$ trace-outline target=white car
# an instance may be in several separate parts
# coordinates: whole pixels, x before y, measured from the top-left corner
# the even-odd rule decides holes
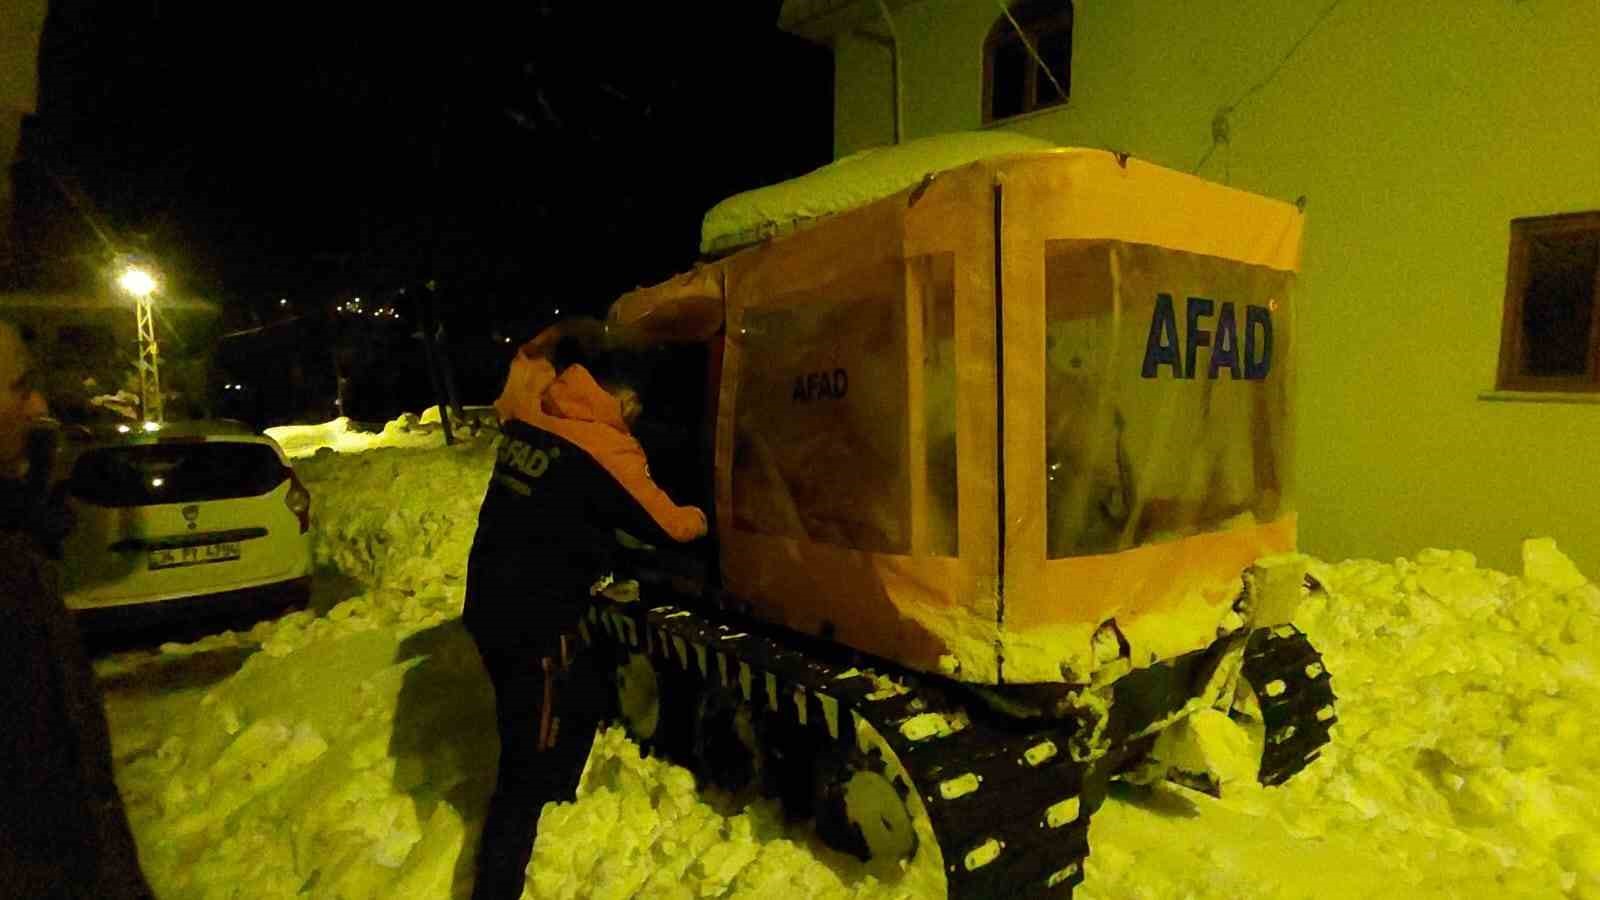
[[[269,613],[308,601],[312,568],[310,528],[311,498],[275,440],[234,422],[184,422],[155,426],[126,425],[98,433],[65,450],[63,462],[70,466],[69,503],[76,522],[63,547],[63,594],[65,603],[87,633],[126,631],[161,622],[208,620]]]

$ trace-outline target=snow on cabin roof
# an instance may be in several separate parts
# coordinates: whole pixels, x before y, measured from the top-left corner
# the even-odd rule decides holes
[[[717,204],[703,217],[701,253],[714,255],[790,231],[810,220],[856,207],[912,187],[928,175],[994,156],[1055,148],[1055,143],[1011,132],[995,130],[938,135],[856,153],[802,176],[784,182],[735,195]]]

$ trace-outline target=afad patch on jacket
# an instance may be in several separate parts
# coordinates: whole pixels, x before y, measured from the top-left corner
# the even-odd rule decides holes
[[[497,454],[495,481],[504,487],[522,496],[531,496],[533,490],[527,483],[515,477],[510,473],[518,473],[528,479],[536,480],[542,478],[561,455],[560,446],[536,447],[520,439],[507,437],[503,440]]]

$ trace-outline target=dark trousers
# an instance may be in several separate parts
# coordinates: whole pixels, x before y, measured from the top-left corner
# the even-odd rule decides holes
[[[609,675],[598,662],[599,653],[587,651],[574,626],[568,633],[569,666],[561,668],[560,631],[552,629],[531,640],[510,642],[502,629],[474,628],[469,616],[468,630],[472,633],[494,689],[500,752],[497,777],[479,846],[473,900],[516,900],[522,891],[543,805],[549,801],[572,800],[598,724],[606,718],[611,693]],[[548,681],[552,705],[548,723],[544,720]],[[547,744],[541,744],[541,728],[546,731]]]

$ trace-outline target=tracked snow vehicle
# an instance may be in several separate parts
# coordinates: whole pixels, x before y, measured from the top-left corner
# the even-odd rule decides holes
[[[833,846],[883,865],[934,859],[950,897],[1069,896],[1084,874],[1089,821],[1114,776],[1218,791],[1223,776],[1208,770],[1204,737],[1219,726],[1258,736],[1260,782],[1277,785],[1316,759],[1334,721],[1330,674],[1290,618],[1313,582],[1295,548],[1292,475],[1293,281],[1300,253],[1300,209],[1104,151],[1059,150],[988,157],[930,175],[899,192],[812,220],[615,302],[609,320],[663,339],[708,341],[715,389],[715,519],[720,572],[702,591],[647,582],[640,601],[595,608],[588,636],[615,654],[621,718],[635,739],[725,788],[774,792]]]

